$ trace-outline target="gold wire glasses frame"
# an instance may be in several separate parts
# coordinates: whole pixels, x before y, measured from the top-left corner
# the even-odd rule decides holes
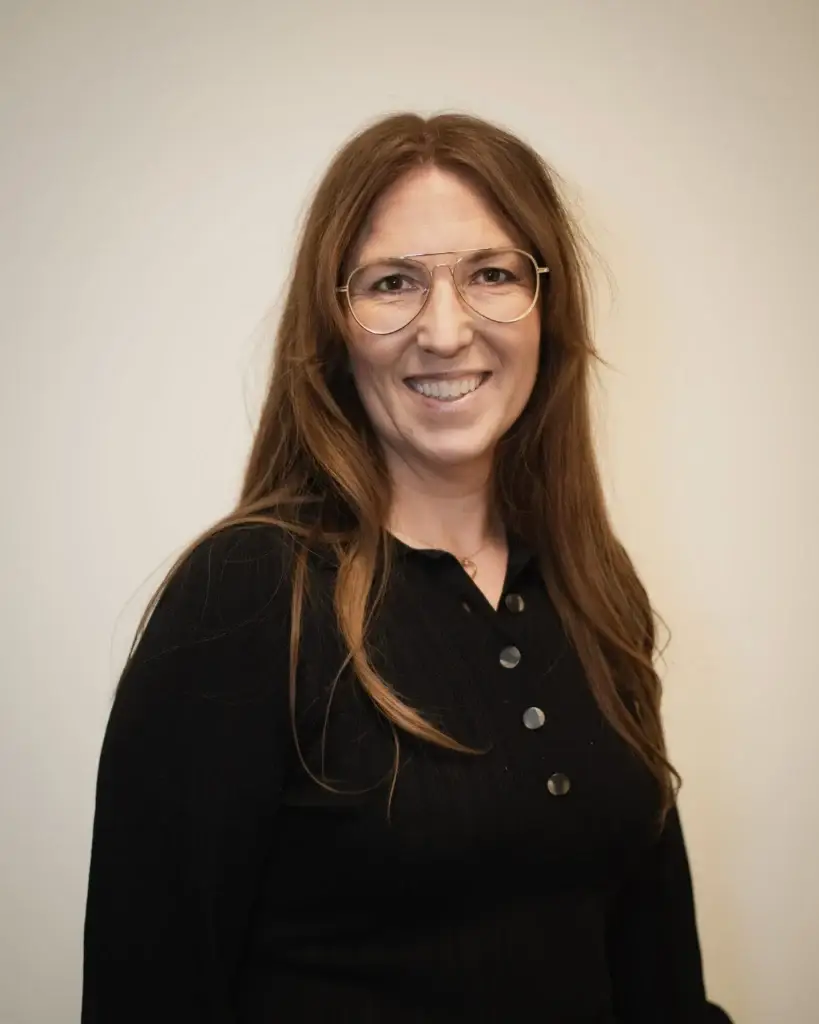
[[[456,292],[464,304],[479,317],[497,323],[515,323],[529,315],[535,307],[539,298],[541,275],[549,273],[549,267],[539,266],[534,256],[527,251],[513,247],[496,247],[428,253],[418,253],[397,257],[390,257],[357,266],[349,275],[345,284],[336,288],[336,293],[345,295],[350,313],[359,325],[369,333],[381,336],[392,334],[409,326],[426,308],[432,289],[435,271],[442,265],[450,271]],[[527,307],[523,312],[511,317],[498,318],[490,315],[475,306],[465,294],[456,276],[456,270],[463,261],[472,256],[515,255],[523,256],[532,266],[534,286],[534,291]],[[370,268],[382,265],[391,268],[381,275],[381,280],[399,276],[398,267],[407,264],[418,268],[426,285],[421,303],[400,325],[383,330],[376,329],[361,320],[356,311],[351,292],[351,283]],[[420,257],[450,255],[458,257],[453,263],[438,263],[430,267],[420,261]]]

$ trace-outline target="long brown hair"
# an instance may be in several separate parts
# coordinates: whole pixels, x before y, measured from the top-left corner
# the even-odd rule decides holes
[[[660,716],[660,683],[654,664],[656,649],[654,616],[645,591],[624,548],[616,538],[608,516],[593,447],[590,414],[590,372],[597,357],[590,333],[587,265],[580,236],[558,192],[555,175],[530,147],[504,129],[470,116],[447,114],[426,119],[410,113],[386,117],[355,136],[337,153],[317,189],[304,224],[279,327],[269,387],[236,508],[185,551],[164,582],[202,539],[228,526],[243,523],[274,523],[294,540],[290,674],[291,710],[295,704],[295,683],[310,550],[318,543],[332,550],[339,564],[334,599],[337,621],[355,677],[399,737],[401,731],[453,750],[467,750],[401,699],[374,668],[368,653],[368,628],[386,586],[389,567],[389,541],[384,529],[391,488],[380,449],[346,368],[345,315],[335,289],[377,197],[408,171],[430,164],[455,173],[474,186],[497,213],[524,237],[550,272],[542,301],[540,365],[533,393],[520,419],[498,445],[494,475],[495,499],[503,522],[538,553],[546,584],[603,714],[657,778],[666,811],[673,799],[676,772],[668,762]]]

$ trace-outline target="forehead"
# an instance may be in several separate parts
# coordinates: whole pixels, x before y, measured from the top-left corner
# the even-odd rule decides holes
[[[380,197],[374,206],[356,250],[357,261],[362,262],[382,256],[421,253],[446,253],[466,249],[515,245],[522,244],[514,231],[499,218],[478,192],[461,178],[434,166],[412,172],[401,178]]]

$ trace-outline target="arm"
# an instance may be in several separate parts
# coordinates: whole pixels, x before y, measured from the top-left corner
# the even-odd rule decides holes
[[[690,869],[678,812],[672,808],[658,842],[634,870],[618,895],[611,916],[609,934],[609,951],[617,1024],[730,1024],[730,1020],[719,1007],[706,1001]]]
[[[111,713],[100,758],[85,928],[83,1024],[178,1024],[233,1024],[235,985],[262,863],[271,842],[289,741],[287,699],[289,596],[281,581],[281,543],[273,529],[230,529],[202,543],[180,568],[160,600],[122,678]]]

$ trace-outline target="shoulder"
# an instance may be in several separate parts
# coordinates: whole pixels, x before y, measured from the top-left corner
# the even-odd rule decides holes
[[[284,738],[289,728],[287,675],[289,663],[289,583],[287,575],[287,537],[275,527],[235,525],[220,529],[197,540],[179,557],[160,588],[126,662],[115,693],[103,747],[105,771],[116,772],[119,766],[129,773],[133,758],[152,759],[170,777],[181,772],[178,750],[188,759],[211,757],[216,765],[221,752],[247,761],[252,744],[261,752],[272,734]]]
[[[288,575],[293,549],[292,540],[284,529],[274,524],[258,523],[238,523],[220,527],[192,544],[177,566],[175,575],[182,581],[208,582],[223,590],[236,582],[246,583],[248,579],[257,576],[283,579]]]
[[[214,635],[274,616],[278,618],[289,608],[292,555],[292,541],[283,529],[272,524],[240,523],[222,527],[194,542],[172,567],[159,591],[148,621],[147,632],[171,633],[177,642]]]

